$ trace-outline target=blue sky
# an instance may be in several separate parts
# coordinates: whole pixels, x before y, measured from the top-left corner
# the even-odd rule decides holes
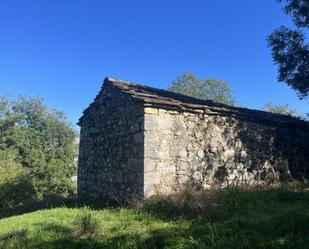
[[[296,93],[284,84],[277,82],[277,67],[273,65],[266,38],[273,30],[281,25],[292,26],[289,17],[284,15],[278,2],[274,0],[187,0],[147,0],[114,1],[94,0],[82,1],[78,0],[28,1],[2,0],[0,6],[0,94],[9,93],[14,96],[20,95],[43,96],[48,106],[64,111],[74,125],[83,111],[91,102],[99,90],[105,75],[162,88],[167,87],[172,80],[184,72],[189,71],[200,77],[210,76],[225,80],[229,83],[238,102],[250,108],[260,109],[267,103],[272,102],[276,104],[287,103],[303,112],[309,111],[308,101],[299,101]]]

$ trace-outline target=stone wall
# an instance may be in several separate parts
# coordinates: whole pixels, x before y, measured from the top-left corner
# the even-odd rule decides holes
[[[196,186],[206,188],[218,188],[236,186],[248,186],[276,184],[291,179],[309,179],[309,124],[296,118],[254,110],[229,106],[206,100],[201,100],[159,89],[129,83],[111,78],[106,78],[103,87],[91,105],[85,111],[79,123],[81,127],[78,169],[78,195],[82,197],[107,198],[122,201],[134,196],[147,197],[157,193],[169,194],[179,190],[186,185]]]
[[[210,115],[196,109],[195,113],[174,111],[157,108],[145,108],[145,114],[144,127],[145,131],[144,146],[144,178],[145,186],[144,191],[145,197],[158,193],[168,194],[178,190],[187,184],[207,188],[251,185],[264,185],[273,184],[293,178],[300,179],[309,178],[309,135],[308,126],[304,125],[285,124],[278,122],[268,122],[264,120],[245,119],[228,115]]]
[[[79,123],[81,127],[80,138],[80,146],[78,168],[78,194],[80,197],[103,198],[107,198],[121,201],[132,195],[143,196],[143,186],[144,182],[143,175],[143,126],[144,128],[143,106],[133,102],[131,98],[112,85],[107,83],[103,88],[89,108],[85,110],[84,114]]]

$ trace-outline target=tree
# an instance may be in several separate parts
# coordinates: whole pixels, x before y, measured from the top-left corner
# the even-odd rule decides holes
[[[53,194],[64,196],[68,195],[74,191],[72,182],[69,178],[76,173],[76,167],[74,160],[77,152],[75,143],[76,133],[68,122],[63,113],[49,108],[44,104],[42,99],[38,98],[30,98],[22,96],[15,101],[6,96],[0,98],[0,154],[6,152],[7,162],[14,163],[17,174],[14,179],[19,179],[26,174],[31,183],[35,194],[35,198],[41,198],[48,195]],[[3,169],[5,163],[1,163]]]
[[[172,91],[193,97],[205,100],[213,100],[213,101],[231,105],[235,105],[235,101],[232,95],[232,91],[226,82],[221,80],[217,80],[212,78],[199,79],[191,73],[185,73],[178,77],[172,82],[168,88],[168,90]]]
[[[284,82],[297,91],[299,98],[306,98],[309,94],[309,45],[305,38],[309,28],[309,4],[308,0],[285,0],[286,4],[284,8],[285,13],[291,16],[296,26],[296,30],[292,30],[284,26],[282,26],[276,30],[267,38],[272,51],[272,56],[275,64],[279,65],[279,76],[278,78],[280,82]],[[281,2],[284,0],[279,0],[277,1]]]
[[[263,109],[266,111],[274,113],[287,115],[291,116],[298,117],[300,116],[297,110],[292,108],[287,104],[277,105],[271,104],[273,103],[269,103],[265,105]]]
[[[8,150],[0,150],[0,209],[9,209],[16,208],[22,206],[31,201],[35,195],[33,186],[27,169],[23,168],[21,164],[17,162],[16,157],[16,152]]]

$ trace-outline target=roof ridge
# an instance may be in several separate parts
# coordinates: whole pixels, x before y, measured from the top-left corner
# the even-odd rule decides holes
[[[104,79],[104,83],[108,82],[113,83],[117,83],[114,85],[119,86],[118,84],[135,87],[135,88],[139,88],[146,91],[155,92],[158,94],[162,93],[174,95],[172,96],[168,96],[168,98],[172,98],[176,96],[183,99],[182,101],[187,100],[201,102],[199,103],[205,105],[208,104],[213,104],[224,107],[222,106],[233,108],[234,106],[229,105],[217,102],[215,102],[212,100],[205,100],[190,96],[181,93],[175,92],[165,89],[153,87],[146,85],[144,85],[137,83],[129,81],[123,80],[118,79],[114,77],[107,77]]]
[[[123,80],[118,79],[114,77],[109,76],[104,79],[104,84],[105,82],[118,83],[128,85],[138,86],[139,84],[134,83],[129,81]]]
[[[134,83],[129,81],[121,80],[114,77],[105,77],[103,86],[94,101],[84,112],[84,115],[94,103],[98,97],[102,94],[103,89],[106,85],[110,84],[117,88],[124,93],[128,94],[136,101],[143,102],[145,106],[157,106],[157,108],[165,108],[185,111],[204,110],[208,109],[208,111],[216,113],[224,113],[227,115],[233,115],[246,117],[250,119],[258,119],[261,121],[282,122],[291,123],[300,122],[305,124],[308,126],[309,123],[302,120],[296,117],[292,117],[287,115],[271,113],[266,111],[247,108],[228,105],[226,104],[215,102],[211,100],[204,100],[167,90]]]

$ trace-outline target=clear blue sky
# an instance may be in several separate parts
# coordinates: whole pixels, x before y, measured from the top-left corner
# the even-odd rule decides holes
[[[77,0],[27,1],[1,0],[0,8],[0,94],[9,93],[15,96],[21,94],[33,96],[43,96],[47,105],[65,112],[72,123],[76,123],[82,112],[91,102],[99,90],[105,76],[111,76],[164,89],[177,76],[189,70],[198,76],[211,76],[226,80],[230,85],[238,102],[250,108],[261,109],[268,101],[276,104],[287,103],[303,112],[309,111],[308,101],[299,101],[295,93],[285,85],[277,82],[277,67],[273,65],[266,39],[273,30],[283,24],[290,26],[290,19],[282,13],[280,4],[274,0],[193,0],[189,1],[175,0],[106,1],[100,0],[83,1]]]

